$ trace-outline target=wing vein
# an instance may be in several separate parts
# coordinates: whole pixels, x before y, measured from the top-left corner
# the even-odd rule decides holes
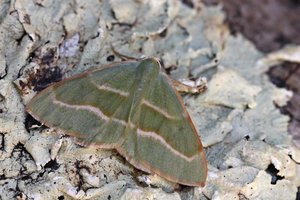
[[[158,141],[163,145],[169,150],[176,155],[184,159],[189,162],[193,161],[197,155],[196,155],[189,157],[183,154],[177,150],[175,149],[169,144],[167,142],[163,137],[159,135],[154,132],[144,131],[138,128],[137,131],[138,138],[139,137],[144,137],[151,138]]]
[[[84,110],[89,111],[95,114],[106,122],[109,122],[111,120],[120,124],[124,126],[128,125],[127,124],[127,122],[123,120],[107,116],[98,108],[90,105],[80,105],[68,104],[64,102],[57,100],[56,97],[53,97],[53,103],[58,105],[61,106],[77,110]]]
[[[165,110],[164,109],[157,106],[144,99],[142,100],[142,104],[154,110],[162,115],[167,118],[172,120],[177,119],[179,118],[173,116],[170,114]]]
[[[91,79],[90,78],[91,83],[96,87],[97,87],[97,89],[104,91],[108,91],[119,95],[124,97],[128,97],[129,95],[129,93],[121,90],[119,89],[114,88],[108,84],[106,83],[102,85],[97,84],[96,82]]]

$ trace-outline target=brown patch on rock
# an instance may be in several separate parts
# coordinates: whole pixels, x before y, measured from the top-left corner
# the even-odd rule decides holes
[[[226,20],[233,34],[238,32],[242,33],[247,38],[256,44],[256,47],[263,52],[268,52],[280,49],[286,44],[289,43],[300,44],[300,25],[299,21],[300,5],[300,0],[246,0],[242,1],[238,0],[204,0],[205,4],[214,5],[221,2],[226,13]]]
[[[289,126],[289,131],[293,137],[296,144],[300,149],[300,93],[300,64],[299,64],[287,62],[280,65],[274,67],[270,69],[268,73],[271,79],[271,81],[279,87],[284,87],[293,91],[294,93],[292,98],[288,103],[288,105],[282,108],[281,107],[282,112],[287,114],[291,116],[291,122]]]

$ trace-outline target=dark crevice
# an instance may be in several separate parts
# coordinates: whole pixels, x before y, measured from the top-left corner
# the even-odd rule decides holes
[[[16,199],[18,198],[16,197],[21,197],[22,196],[22,192],[19,187],[19,181],[16,182],[16,187],[13,189],[11,188],[15,193],[13,197]]]
[[[116,16],[115,11],[111,9],[111,11],[110,9],[112,17],[118,22],[114,22],[110,24],[113,26],[117,25],[120,26],[124,26],[129,29],[130,29],[137,24],[137,19],[135,19],[133,23],[131,23],[119,22]]]
[[[277,44],[278,42],[279,48],[281,48],[286,44],[291,43],[290,39],[286,37],[286,36],[281,33],[279,33],[274,39],[274,40]]]
[[[112,17],[117,21],[117,22],[114,22],[110,24],[113,26],[117,25],[120,26],[125,26],[125,27],[130,29],[131,28],[135,26],[137,22],[137,19],[134,19],[136,20],[132,23],[118,22],[118,21],[117,17],[116,19],[116,15],[114,11],[115,10],[111,10]]]
[[[244,194],[240,193],[238,193],[239,200],[249,200],[249,198],[247,198]]]
[[[133,174],[132,172],[131,175],[133,179],[137,186],[144,188],[150,187],[149,186],[149,185],[145,183],[145,182],[138,179],[139,176],[141,176],[145,175],[145,172],[142,172],[141,170],[134,168]]]
[[[188,37],[190,34],[186,28],[187,27],[182,26],[182,25],[177,23],[178,27],[180,28],[183,33],[183,36]]]
[[[206,194],[202,193],[204,197],[208,200],[211,200],[211,198],[209,198]]]
[[[103,175],[105,179],[105,183],[108,184],[108,178],[106,174]]]
[[[299,70],[298,65],[300,64],[288,62],[284,62],[284,63],[272,67],[267,73],[269,75],[271,82],[277,86],[277,87],[291,89],[293,88],[289,88],[289,85],[287,85],[287,81]],[[285,69],[284,72],[289,73],[284,76],[283,77],[282,73],[276,72],[280,74],[276,74],[275,75],[276,71],[277,68],[280,72],[281,69]]]
[[[6,77],[8,73],[8,66],[7,63],[5,67],[5,71],[4,75],[0,76],[0,80]]]
[[[26,60],[27,63],[30,63],[35,56],[35,52],[33,51],[34,52],[30,52],[29,55]]]
[[[171,74],[171,72],[177,69],[177,66],[173,65],[167,68],[168,69],[163,68],[161,69],[165,69],[166,74],[169,75]]]
[[[34,86],[33,90],[36,91],[40,91],[44,89],[54,82],[57,82],[61,80],[62,78],[62,73],[61,69],[57,66],[54,67],[41,69],[39,69],[34,79],[31,79],[31,83],[33,87]]]
[[[293,159],[292,155],[288,154],[290,155],[288,155],[291,159],[292,160],[298,165],[300,165],[300,162],[295,162],[297,161]]]
[[[113,62],[115,60],[115,56],[114,55],[110,55],[105,59],[109,62]]]
[[[300,0],[289,0],[293,7],[294,6],[300,6]]]
[[[117,22],[113,22],[115,23],[112,23],[112,26],[118,25],[119,26],[124,26],[130,28],[132,28],[133,27],[135,23],[131,24],[132,23]]]
[[[31,20],[29,15],[27,14],[26,13],[23,17],[23,19],[25,23],[30,25],[31,24]]]
[[[285,178],[286,177],[278,175],[279,169],[278,171],[272,163],[271,163],[265,171],[269,174],[270,174],[272,178],[271,180],[271,184],[274,185],[276,184],[278,180],[281,180]]]
[[[194,187],[184,186],[185,185],[180,185],[180,189],[179,187],[178,190],[180,193],[181,200],[182,199],[189,199],[189,197],[191,197],[193,195],[194,191]],[[171,192],[169,191],[164,191],[167,192]]]
[[[245,138],[244,139],[248,141],[250,140],[250,136],[248,135],[247,135],[243,137]]]
[[[91,38],[91,39],[95,39],[99,37],[100,36],[100,32],[98,31],[97,31],[96,35],[92,37]]]
[[[116,15],[113,9],[110,10],[112,18],[116,20],[117,20]]]
[[[191,8],[194,8],[194,5],[192,0],[182,0],[182,3],[187,6]]]
[[[0,180],[4,180],[8,178],[4,175],[6,174],[0,174]],[[1,198],[0,197],[0,199],[1,199]]]
[[[54,171],[58,169],[60,166],[57,162],[56,159],[52,160],[52,158],[49,162],[44,165],[44,169],[50,169],[50,171]]]
[[[15,145],[10,156],[16,158],[16,161],[20,167],[19,166],[19,171],[18,175],[14,178],[16,179],[16,184],[15,188],[10,188],[12,192],[13,191],[15,192],[14,197],[17,198],[21,197],[25,199],[27,199],[27,196],[20,190],[19,185],[19,181],[22,180],[26,186],[26,184],[31,184],[36,182],[38,181],[32,178],[32,173],[28,173],[28,170],[26,165],[24,165],[27,161],[32,160],[33,160],[32,156],[30,154],[26,149],[23,144],[19,142],[19,143]]]
[[[166,27],[160,34],[159,32],[159,36],[163,38],[167,36],[168,30]]]
[[[36,179],[32,179],[31,182],[32,183],[36,183],[43,180],[43,177],[45,173],[53,172],[59,168],[60,166],[55,159],[54,160],[50,160],[49,162],[45,164],[43,168],[38,174],[36,177],[37,177]]]
[[[42,64],[50,65],[53,61],[55,57],[57,50],[56,46],[55,48],[51,48],[47,49],[47,52],[42,56],[41,60]]]
[[[81,175],[80,170],[83,169],[87,170],[88,173],[91,173],[90,168],[88,166],[84,165],[82,161],[76,160],[75,164],[76,172],[77,177],[78,175],[79,181],[77,182],[77,186],[76,191],[78,192],[83,188],[84,180],[83,176]]]
[[[0,151],[4,151],[5,149],[5,133],[0,132]]]
[[[14,157],[14,153],[15,155],[17,152],[18,156],[15,156],[19,159],[18,160],[24,159],[29,160],[33,160],[32,156],[30,154],[26,149],[24,146],[24,144],[23,144],[19,142],[19,143],[16,144],[13,149],[11,155],[11,157]]]
[[[29,114],[27,114],[25,118],[25,123],[24,121],[25,125],[25,129],[29,132],[30,132],[30,130],[33,125],[41,126],[43,125]]]
[[[60,196],[56,199],[60,200],[64,200],[65,199],[63,195]]]
[[[25,65],[21,66],[21,67],[18,72],[17,77],[18,78],[20,78],[23,74],[23,72],[27,64],[27,62]]]
[[[34,51],[30,53],[29,53],[28,57],[26,59],[26,63],[19,69],[18,73],[17,78],[20,78],[23,74],[23,72],[27,64],[29,64],[35,56],[35,51]]]
[[[11,157],[16,157],[16,161],[20,164],[19,172],[17,178],[17,185],[15,191],[17,191],[16,195],[17,194],[19,190],[18,186],[19,180],[25,181],[24,182],[24,184],[30,184],[35,183],[39,181],[38,179],[33,179],[32,177],[32,173],[28,173],[28,170],[26,165],[23,164],[30,160],[34,160],[31,155],[26,149],[22,143],[18,143],[13,149]]]
[[[42,3],[36,2],[35,1],[35,5],[36,5],[43,8],[45,7]]]
[[[20,46],[23,39],[23,38],[28,34],[24,31],[20,38],[16,39],[17,45]]]

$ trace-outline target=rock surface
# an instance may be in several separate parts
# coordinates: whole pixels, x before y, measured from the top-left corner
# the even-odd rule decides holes
[[[265,55],[260,52],[248,41],[240,35],[232,36],[224,24],[224,14],[219,6],[206,7],[201,4],[196,5],[192,8],[178,1],[169,0],[157,1],[126,1],[122,7],[119,0],[101,1],[86,0],[49,1],[16,0],[1,2],[0,29],[0,184],[0,199],[133,199],[206,199],[296,199],[297,188],[300,184],[300,151],[292,143],[291,136],[287,135],[289,118],[278,111],[277,104],[285,105],[291,96],[290,92],[278,88],[271,83],[265,74],[271,63],[291,59],[296,50],[292,51],[284,49],[276,54]],[[184,95],[185,103],[198,129],[205,148],[209,166],[208,180],[204,188],[181,187],[171,184],[155,175],[148,175],[135,169],[114,151],[104,150],[93,146],[82,147],[74,143],[74,139],[52,129],[42,126],[25,113],[25,104],[39,91],[46,87],[51,83],[81,72],[92,67],[120,60],[112,50],[112,46],[119,53],[133,57],[152,56],[160,58],[166,70],[174,79],[208,77],[209,89],[205,93],[195,96]]]

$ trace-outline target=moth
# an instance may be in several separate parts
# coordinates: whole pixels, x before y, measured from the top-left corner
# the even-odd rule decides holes
[[[27,111],[35,118],[49,127],[55,127],[76,138],[83,143],[94,144],[106,149],[114,149],[135,167],[149,173],[155,173],[172,182],[190,186],[204,186],[207,174],[207,164],[204,151],[197,130],[184,106],[181,98],[172,82],[162,70],[159,61],[153,57],[141,60],[132,60],[121,62],[90,70],[52,85],[37,94],[27,105]]]

